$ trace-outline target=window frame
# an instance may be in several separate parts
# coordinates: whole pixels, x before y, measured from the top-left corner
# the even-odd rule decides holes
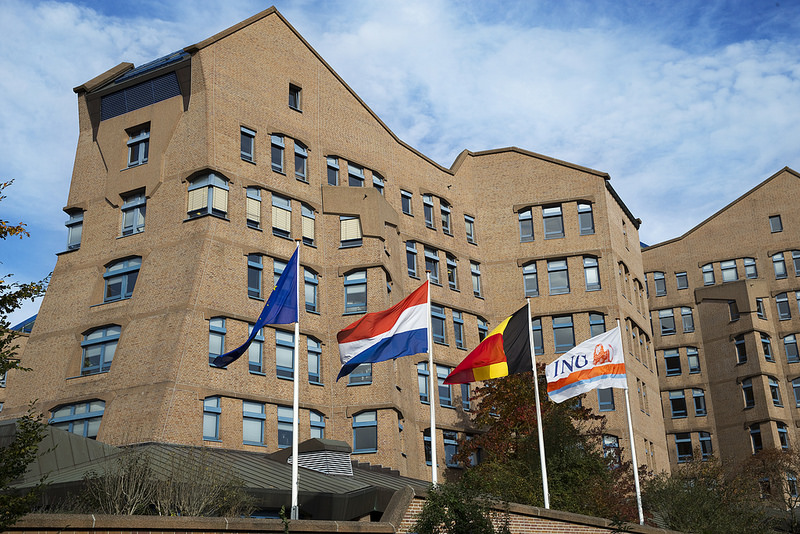
[[[788,273],[785,260],[784,252],[780,252],[772,255],[773,267],[776,280],[781,279],[785,279],[788,277]]]
[[[293,407],[282,406],[278,405],[276,410],[277,416],[277,444],[279,449],[285,449],[291,447],[293,442],[294,425],[293,424]]]
[[[291,239],[292,215],[292,199],[272,192],[271,197],[272,217],[271,224],[272,234],[277,237],[287,239]]]
[[[122,214],[122,225],[121,236],[127,236],[137,234],[143,232],[145,228],[146,204],[146,197],[144,191],[123,196],[123,202],[120,209]]]
[[[679,376],[682,372],[681,361],[679,349],[675,348],[676,349],[668,349],[664,350],[665,376]]]
[[[435,364],[437,376],[437,393],[440,407],[447,408],[454,408],[452,385],[444,384],[444,381],[453,369],[452,367],[444,366],[439,364]]]
[[[522,270],[523,274],[523,280],[524,294],[526,298],[539,297],[537,262],[533,261],[524,265]]]
[[[542,213],[544,232],[544,240],[556,239],[565,237],[565,232],[563,218],[563,211],[561,205],[554,205],[550,206],[546,206],[542,208]]]
[[[302,89],[300,86],[290,83],[289,86],[288,101],[288,105],[290,109],[300,112],[302,112]]]
[[[150,127],[149,122],[148,124],[129,130],[129,138],[127,142],[128,152],[127,169],[148,163],[149,153]]]
[[[741,381],[741,385],[744,401],[744,408],[747,409],[755,407],[756,403],[753,389],[753,385],[752,378],[746,378]]]
[[[248,370],[250,374],[265,375],[263,352],[264,338],[263,328],[260,328],[254,337],[248,348]],[[253,330],[254,324],[248,324],[248,335],[251,335]]]
[[[783,231],[782,219],[780,213],[775,215],[769,216],[769,222],[771,233],[778,233]]]
[[[532,242],[535,240],[532,216],[532,208],[521,209],[518,213],[518,221],[520,236],[520,242]]]
[[[452,310],[454,333],[454,342],[457,349],[466,350],[465,334],[464,329],[464,324],[463,315],[461,311],[456,310]]]
[[[47,424],[74,434],[90,439],[96,439],[100,429],[105,409],[105,401],[100,399],[95,399],[71,404],[60,405],[54,408],[50,411],[51,417],[47,420]],[[75,431],[80,429],[80,433]]]
[[[446,315],[444,306],[432,303],[430,304],[431,318],[431,336],[434,343],[438,344],[447,345],[446,324]]]
[[[270,138],[271,146],[271,167],[272,171],[282,174],[285,174],[285,160],[284,156],[285,150],[285,136],[278,134],[271,134]]]
[[[597,392],[598,410],[602,412],[616,411],[615,398],[613,388],[597,388]]]
[[[703,417],[708,415],[705,397],[705,393],[703,389],[699,388],[692,388],[692,393],[694,409],[694,417]]]
[[[681,312],[681,316],[682,328],[683,333],[693,333],[695,330],[692,308],[684,306],[680,308]]]
[[[597,291],[601,290],[601,284],[599,272],[599,263],[597,258],[592,256],[583,256],[583,264],[585,277],[586,291]],[[590,283],[590,275],[593,276],[596,281]]]
[[[296,140],[294,142],[294,173],[296,179],[302,182],[308,183],[308,149],[304,144]]]
[[[720,266],[722,279],[722,283],[726,283],[738,281],[738,271],[735,260],[726,260],[720,262]]]
[[[430,404],[429,379],[428,362],[417,362],[417,378],[419,394],[419,399],[422,404]]]
[[[691,439],[691,433],[686,432],[684,433],[674,433],[675,438],[676,454],[677,463],[685,463],[693,461],[693,451]]]
[[[570,287],[568,263],[567,259],[553,259],[547,261],[548,282],[549,292],[550,295],[570,294]],[[560,285],[553,283],[557,281]],[[559,279],[563,277],[563,281]]]
[[[188,193],[187,212],[187,218],[192,219],[210,215],[222,218],[227,220],[229,188],[229,181],[225,178],[214,173],[206,173],[189,181],[187,189]],[[198,191],[198,193],[193,193],[193,191]],[[205,195],[202,194],[205,189]],[[224,209],[220,208],[224,205]]]
[[[320,313],[319,298],[319,292],[318,288],[319,284],[319,274],[307,267],[303,267],[304,271],[304,293],[305,311],[309,313]],[[309,300],[309,295],[311,295],[311,300]]]
[[[356,248],[362,246],[363,242],[363,235],[359,216],[349,216],[339,215],[340,229],[340,249],[351,248]]]
[[[352,427],[353,429],[353,454],[375,453],[378,452],[378,431],[377,410],[366,410],[353,415]],[[360,446],[359,442],[365,439],[368,440],[367,446]],[[369,433],[366,437],[359,438],[360,435],[366,434]],[[357,429],[365,429],[363,432]],[[373,444],[374,441],[374,446],[368,446]]]
[[[242,400],[242,425],[243,445],[249,445],[262,446],[266,445],[264,437],[265,435],[265,423],[266,419],[265,408],[265,404],[253,401]],[[253,430],[257,430],[258,434],[258,440],[246,439]],[[252,409],[248,410],[248,408],[257,408],[257,411]]]
[[[372,362],[366,362],[355,367],[352,372],[348,374],[348,386],[353,385],[371,385],[373,376],[372,371]]]
[[[592,204],[579,202],[577,205],[577,209],[579,222],[579,231],[580,235],[591,235],[595,234],[595,229],[593,215]]]
[[[574,325],[572,315],[564,315],[562,316],[555,316],[552,318],[553,326],[554,345],[556,354],[565,353],[574,348],[575,344]],[[572,338],[569,344],[562,342],[566,339],[562,339],[559,343],[559,337],[562,337],[568,334]]]
[[[327,184],[331,186],[339,186],[339,158],[332,156],[327,156],[326,158],[327,180]]]
[[[250,163],[254,163],[255,145],[256,131],[240,125],[240,156],[242,160]]]
[[[110,324],[103,326],[94,328],[86,332],[80,345],[82,350],[80,376],[86,376],[105,373],[110,371],[121,334],[121,325]],[[96,354],[87,355],[87,351],[92,351],[98,348],[100,353]],[[90,364],[90,358],[94,359],[96,356],[98,364]],[[96,337],[91,337],[96,333],[101,333]]]
[[[367,270],[357,270],[345,274],[343,278],[344,286],[345,314],[359,314],[367,312]],[[359,298],[358,302],[351,298],[363,293],[363,299]],[[353,303],[349,303],[352,299]]]
[[[449,289],[455,291],[459,291],[458,284],[457,258],[449,253],[446,253],[446,263],[447,277]]]
[[[210,396],[203,399],[203,424],[202,428],[203,438],[204,441],[220,441],[220,427],[221,405],[221,396]],[[214,429],[213,433],[207,433],[206,430],[210,430],[210,424],[214,424]]]
[[[401,210],[403,214],[413,217],[413,195],[411,192],[401,189]]]
[[[787,359],[787,363],[796,363],[800,362],[800,354],[798,351],[798,347],[797,338],[795,334],[789,334],[784,337],[784,349]]]
[[[247,292],[249,298],[262,299],[263,273],[263,258],[262,254],[252,253],[247,255]]]
[[[470,266],[471,276],[473,291],[473,296],[477,298],[482,298],[482,288],[481,277],[480,264],[474,261],[470,261]]]
[[[365,187],[365,180],[364,167],[358,165],[348,161],[348,187]]]
[[[737,358],[737,364],[742,364],[747,362],[748,356],[747,357],[746,341],[743,333],[738,335],[734,336],[733,341],[734,341],[735,351]]]
[[[325,417],[323,413],[315,410],[309,410],[309,417],[310,435],[312,439],[325,439]]]
[[[81,244],[83,222],[84,220],[84,210],[71,210],[66,213],[70,216],[69,217],[65,224],[68,232],[67,241],[67,250],[70,251],[79,249]]]
[[[407,272],[408,276],[414,278],[418,278],[417,254],[416,241],[406,241],[406,254]]]
[[[438,250],[425,246],[424,247],[425,269],[430,276],[429,277],[431,283],[437,285],[441,285],[440,279],[439,264],[440,260],[439,259]]]
[[[465,222],[466,241],[471,244],[476,244],[475,229],[475,217],[470,215],[465,214],[464,216]]]
[[[715,285],[715,277],[713,263],[709,263],[702,266],[701,268],[703,279],[704,286]]]
[[[226,321],[226,317],[217,316],[209,318],[209,364],[211,367],[215,358],[225,353]],[[212,352],[212,339],[217,339],[219,342],[219,353]]]
[[[659,325],[660,329],[659,331],[661,336],[676,335],[676,326],[674,318],[674,310],[671,308],[658,310]]]
[[[778,317],[782,321],[791,319],[791,308],[789,304],[788,292],[783,292],[775,295],[775,299]]]
[[[687,355],[688,366],[689,374],[696,374],[701,372],[699,357],[699,350],[695,347],[687,347],[686,351]]]
[[[424,219],[426,227],[431,229],[435,229],[435,225],[434,221],[433,210],[434,207],[432,195],[430,194],[423,194],[423,205]]]
[[[315,211],[311,206],[301,202],[301,231],[303,244],[313,247],[316,245],[315,234]]]
[[[670,407],[671,419],[677,419],[688,417],[688,407],[686,401],[685,392],[682,388],[678,390],[668,390],[668,396]]]
[[[315,385],[322,385],[323,383],[321,379],[322,363],[322,342],[311,336],[306,336],[307,341],[308,383]]]
[[[103,276],[104,282],[103,303],[113,302],[130,299],[132,297],[142,264],[142,258],[139,256],[133,256],[113,261],[106,265],[106,269]],[[113,295],[109,296],[109,289],[119,284],[119,292],[114,291]]]
[[[682,272],[675,272],[676,278],[676,286],[678,290],[688,289],[689,286],[688,281],[688,275],[686,271]]]
[[[281,330],[275,330],[275,350],[276,372],[276,378],[284,380],[294,380],[295,370],[295,361],[294,354],[295,342],[294,333]],[[287,358],[287,354],[289,357],[290,365],[285,365]]]
[[[246,188],[246,224],[249,228],[260,229],[261,227],[261,213],[262,201],[260,188],[251,186]]]
[[[441,218],[442,232],[447,235],[452,235],[452,218],[451,209],[450,205],[442,200],[440,200],[440,208]]]

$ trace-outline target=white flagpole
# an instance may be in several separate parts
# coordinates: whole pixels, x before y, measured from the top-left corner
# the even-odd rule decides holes
[[[549,490],[546,465],[542,423],[537,369],[534,345],[530,304],[530,297],[527,300],[527,313],[530,353],[532,365],[534,386],[536,404],[537,424],[541,466],[544,501],[544,505],[545,509],[549,509]]]
[[[294,330],[294,346],[293,357],[294,361],[293,386],[292,452],[292,483],[291,496],[292,500],[291,509],[291,519],[295,520],[299,519],[298,495],[299,491],[298,469],[299,439],[299,376],[300,372],[299,357],[299,348],[300,340],[299,335],[300,297],[300,282],[301,278],[300,265],[300,240],[297,240],[296,249],[297,258],[296,273],[296,289],[297,319]]]
[[[639,519],[639,523],[643,525],[644,521],[640,485],[638,471],[638,465],[636,453],[636,448],[634,438],[628,388],[624,390],[625,394],[627,418],[631,453],[634,475],[635,488],[636,494]],[[620,324],[620,320],[617,318],[617,328],[619,329],[620,339],[622,339]],[[624,356],[624,344],[622,344],[623,350],[623,358]],[[627,380],[627,371],[626,373],[626,382]]]
[[[438,481],[436,424],[435,419],[435,405],[437,396],[435,393],[438,389],[438,381],[435,376],[436,372],[434,368],[433,359],[432,325],[431,314],[430,283],[430,271],[426,271],[427,287],[427,310],[428,340],[429,397],[430,411],[430,434],[431,454],[432,476],[432,484],[437,485]]]

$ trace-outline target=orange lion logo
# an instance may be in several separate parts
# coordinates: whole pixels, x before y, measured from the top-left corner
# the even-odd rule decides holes
[[[612,360],[610,348],[606,350],[601,343],[595,346],[593,357],[593,362],[595,366],[600,365],[611,362]]]

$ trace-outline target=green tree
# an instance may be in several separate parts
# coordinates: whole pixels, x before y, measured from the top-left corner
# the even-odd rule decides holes
[[[15,492],[12,487],[14,482],[24,474],[29,464],[36,459],[39,444],[43,438],[44,428],[41,415],[36,415],[33,402],[27,413],[17,420],[14,440],[0,448],[0,531],[12,524],[21,516],[28,512],[36,501],[43,487],[43,482],[27,493]],[[11,281],[12,275],[0,276],[0,376],[11,370],[26,371],[30,370],[21,366],[17,352],[19,347],[17,340],[21,333],[10,330],[8,314],[19,308],[25,299],[32,299],[43,294],[47,281],[20,283]],[[29,235],[23,223],[13,224],[6,220],[0,218],[0,240],[16,236],[23,238]],[[0,201],[6,198],[3,192],[13,181],[0,183]]]
[[[469,483],[464,478],[460,481],[448,482],[431,488],[417,521],[413,527],[413,531],[422,534],[494,534],[500,532],[508,532],[505,523],[499,528],[495,528],[491,520],[492,516],[491,507],[494,501],[481,494],[474,484]],[[500,522],[504,519],[499,514],[495,514],[495,518]]]
[[[747,477],[751,485],[757,483],[759,487],[752,489],[759,492],[762,502],[768,509],[768,515],[774,518],[774,524],[777,530],[800,534],[800,487],[797,480],[800,475],[800,452],[796,449],[765,449],[760,451],[747,460],[742,469],[743,476]]]

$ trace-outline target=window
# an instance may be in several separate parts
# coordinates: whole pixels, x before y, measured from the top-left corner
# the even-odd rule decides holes
[[[345,313],[359,313],[366,312],[367,308],[367,272],[366,270],[352,272],[344,276],[345,302]]]
[[[664,358],[665,362],[666,376],[676,376],[681,374],[681,367],[680,354],[678,349],[669,349],[664,351]]]
[[[775,297],[779,319],[782,320],[787,320],[791,318],[791,313],[789,304],[788,300],[788,296],[786,292],[779,294]]]
[[[243,443],[251,445],[264,445],[264,425],[266,417],[265,414],[265,405],[262,403],[247,401],[242,401],[243,411]]]
[[[209,320],[209,364],[212,364],[215,358],[225,353],[225,339],[226,331],[225,318],[221,317],[214,317]]]
[[[796,407],[800,407],[800,378],[795,378],[797,379],[792,380],[792,386],[795,399],[795,405]]]
[[[756,311],[758,318],[762,319],[766,318],[765,314],[765,310],[763,304],[763,299],[761,298],[756,298]]]
[[[360,166],[350,163],[348,165],[348,185],[352,187],[364,187],[364,179],[365,181],[364,169]]]
[[[730,282],[738,280],[738,274],[735,260],[727,260],[720,263],[722,274],[722,279],[723,283]]]
[[[353,416],[353,453],[377,452],[377,411],[365,411]]]
[[[435,284],[440,284],[439,273],[439,260],[438,251],[426,247],[424,248],[425,264],[425,268],[430,274],[430,281]]]
[[[443,201],[441,201],[440,204],[442,230],[445,234],[452,235],[451,226],[451,210],[449,205]]]
[[[228,193],[228,181],[225,179],[212,173],[210,173],[189,182],[188,191],[188,203],[187,214],[189,218],[193,218],[211,214],[223,218],[227,216]]]
[[[372,363],[364,363],[357,366],[348,376],[348,385],[368,385],[372,383]]]
[[[470,387],[469,383],[461,384],[461,388],[462,410],[469,412],[471,409],[471,404],[470,400],[471,398]]]
[[[529,242],[534,241],[534,236],[532,218],[532,209],[530,208],[518,211],[518,215],[520,234],[520,242]]]
[[[248,348],[248,358],[249,372],[256,374],[264,374],[263,359],[263,346],[264,340],[263,329],[259,329],[249,347]],[[254,325],[250,324],[248,328],[248,335],[251,335]]]
[[[220,404],[220,397],[215,396],[205,398],[203,402],[203,440],[219,440],[219,424],[221,411]]]
[[[523,276],[525,297],[535,297],[539,295],[538,284],[537,266],[534,261],[523,266]]]
[[[682,328],[684,333],[689,333],[694,332],[694,324],[692,310],[690,307],[681,307]]]
[[[384,195],[385,182],[382,176],[375,172],[372,173],[373,183],[373,187],[382,195]]]
[[[751,408],[755,406],[755,400],[754,396],[753,389],[752,379],[748,378],[741,381],[745,407],[746,408]]]
[[[419,394],[420,402],[425,403],[429,403],[429,378],[428,363],[424,362],[420,362],[417,364],[418,382]]]
[[[737,363],[740,364],[747,362],[747,356],[745,339],[743,333],[734,337],[735,348],[737,357]]]
[[[590,313],[589,314],[590,336],[593,337],[605,332],[605,324],[604,315],[600,313]]]
[[[308,182],[307,173],[307,156],[308,158],[307,148],[301,143],[295,140],[294,144],[295,156],[295,175],[296,179],[304,182]]]
[[[105,402],[101,400],[92,400],[92,401],[62,406],[55,409],[51,412],[51,417],[48,423],[55,428],[67,431],[87,438],[96,439],[104,412]]]
[[[291,199],[272,193],[272,234],[278,237],[291,238]]]
[[[613,388],[598,388],[597,392],[599,411],[615,411],[615,404]]]
[[[401,189],[401,208],[403,213],[410,216],[413,216],[412,207],[412,199],[413,195],[409,192]]]
[[[432,334],[433,342],[441,344],[446,344],[445,325],[446,316],[445,315],[444,307],[435,304],[431,304]]]
[[[777,424],[777,428],[779,439],[780,445],[783,450],[789,450],[788,426],[783,423],[779,422]]]
[[[787,335],[784,339],[784,346],[788,364],[789,363],[795,363],[800,362],[800,356],[798,353],[798,347],[795,334],[790,334],[792,335]]]
[[[477,321],[477,325],[478,331],[479,341],[483,341],[488,334],[488,324],[486,320],[478,316]],[[539,324],[541,330],[541,321]]]
[[[565,294],[570,292],[567,260],[549,260],[547,263],[548,269],[550,295]]]
[[[431,441],[430,432],[430,428],[423,430],[423,440],[425,460],[427,465],[432,465]]]
[[[653,275],[656,296],[662,296],[666,295],[665,274],[662,272],[654,272]]]
[[[675,433],[675,443],[678,463],[690,462],[693,458],[693,452],[690,433]]]
[[[82,233],[83,219],[83,210],[73,210],[68,212],[69,218],[65,225],[68,231],[68,237],[67,250],[77,250],[80,246]]]
[[[439,403],[441,407],[453,407],[452,394],[452,385],[444,385],[444,381],[453,369],[450,367],[444,366],[436,364]]]
[[[292,446],[293,436],[293,409],[289,407],[279,406],[277,408],[278,432],[278,448],[286,448]]]
[[[445,462],[448,467],[457,467],[458,463],[454,459],[458,452],[457,432],[451,431],[443,430],[443,438],[445,457]]]
[[[800,275],[800,250],[793,250],[791,254],[792,254],[792,259],[795,275],[796,277]]]
[[[553,317],[553,325],[555,349],[555,353],[563,353],[568,351],[575,346],[572,317],[570,314],[569,316]]]
[[[105,283],[104,298],[104,302],[110,302],[118,300],[131,298],[138,276],[141,265],[141,257],[133,257],[122,260],[119,260],[108,265],[104,277]]]
[[[413,241],[406,241],[406,248],[407,270],[409,277],[417,278],[417,256],[416,243]]]
[[[245,161],[252,162],[254,161],[254,145],[256,133],[255,131],[245,127],[240,127],[240,149],[241,159]]]
[[[760,429],[760,424],[755,424],[750,426],[750,432],[753,451],[754,454],[763,449],[763,447]]]
[[[545,239],[559,238],[564,237],[564,231],[562,213],[560,206],[553,206],[551,207],[545,207],[542,211],[543,215],[544,231]]]
[[[263,267],[262,260],[262,256],[259,254],[248,254],[247,269],[248,291],[248,296],[252,298],[261,298],[262,276]]]
[[[96,374],[109,371],[115,352],[121,331],[121,327],[117,325],[111,325],[105,327],[97,328],[86,334],[81,344],[82,349],[81,372],[81,376]]]
[[[282,135],[273,135],[271,137],[271,164],[273,172],[284,173],[284,147],[285,149],[284,138]]]
[[[122,217],[122,235],[125,236],[143,232],[145,225],[146,199],[144,192],[140,192],[125,196],[121,207]]]
[[[768,377],[768,382],[771,396],[773,403],[776,407],[782,407],[783,405],[780,396],[780,392],[778,380],[774,377]]]
[[[659,314],[660,330],[662,336],[671,335],[676,333],[673,311],[672,309],[667,309],[663,310],[659,310],[658,313]]]
[[[728,301],[730,317],[731,321],[735,321],[739,320],[740,316],[737,301],[733,300]]]
[[[782,252],[776,254],[772,257],[775,276],[776,279],[782,279],[787,277],[787,273],[784,256]]]
[[[612,466],[619,466],[621,461],[619,442],[618,436],[606,434],[603,434],[602,438],[603,440],[602,445],[603,453],[603,457],[607,459]]]
[[[315,213],[312,207],[305,204],[301,204],[302,239],[305,245],[314,246],[315,244]]]
[[[757,270],[756,262],[754,258],[747,257],[743,259],[745,271],[745,277],[748,279],[755,279],[758,277]]]
[[[338,158],[329,156],[326,158],[327,162],[327,181],[328,185],[335,186],[339,185],[339,167]]]
[[[347,216],[340,216],[340,244],[341,248],[357,247],[362,245],[362,232],[359,217]]]
[[[129,133],[129,139],[127,143],[128,149],[128,167],[131,167],[147,163],[149,150],[149,139],[150,135],[149,125]]]
[[[596,258],[592,257],[584,257],[583,260],[585,277],[586,287],[586,291],[593,291],[601,289],[599,274],[598,262]]]
[[[701,453],[701,460],[706,461],[712,457],[713,451],[712,446],[711,437],[710,433],[701,431],[699,434],[699,438]]]
[[[774,359],[771,350],[771,341],[768,335],[762,333],[760,336],[761,338],[762,347],[766,361],[770,361],[771,363]]]
[[[466,349],[464,334],[464,325],[462,312],[453,310],[454,335],[455,343],[456,347],[460,349]]]
[[[308,377],[309,383],[316,384],[321,384],[321,342],[315,338],[309,337],[307,339],[308,367]]]
[[[308,268],[304,268],[304,281],[305,303],[305,308],[307,312],[315,313],[319,312],[318,293],[318,274]]]
[[[451,290],[457,291],[458,289],[457,262],[456,258],[449,254],[446,255],[447,273],[448,285]]]
[[[688,288],[688,277],[686,272],[680,272],[676,274],[676,279],[677,289],[681,290]]]
[[[704,285],[713,285],[715,282],[713,264],[710,263],[702,266],[702,270]]]
[[[276,286],[279,280],[281,275],[285,269],[288,263],[274,258],[273,263],[273,286]]]
[[[275,330],[276,343],[276,377],[283,379],[293,380],[294,376],[294,333]]]
[[[310,413],[310,435],[312,439],[324,439],[325,422],[323,414],[319,412],[312,410]]]
[[[787,488],[788,492],[791,497],[796,498],[800,495],[798,492],[797,479],[795,473],[787,473]]]
[[[680,418],[687,417],[687,408],[684,391],[682,390],[674,390],[668,392],[670,403],[672,418]]]
[[[261,190],[255,187],[248,187],[246,190],[246,223],[248,227],[257,229],[261,227]]]
[[[290,108],[301,112],[301,88],[293,84],[289,84],[289,99],[288,104]]]
[[[694,415],[698,417],[707,415],[706,403],[705,402],[704,390],[697,388],[693,388],[694,411]]]
[[[542,323],[541,318],[537,318],[532,320],[531,325],[533,333],[534,354],[539,355],[544,354],[543,345],[543,338]]]
[[[594,234],[595,232],[592,209],[591,203],[578,203],[578,211],[580,235],[587,235]]]
[[[426,226],[430,228],[434,228],[433,211],[433,202],[431,194],[423,194],[423,198],[424,216]]]
[[[471,277],[473,289],[473,293],[475,297],[482,298],[481,273],[480,268],[480,264],[476,262],[470,262],[471,273]]]
[[[697,348],[693,347],[689,347],[686,349],[687,355],[688,365],[690,374],[700,373],[700,368],[699,357]]]
[[[769,217],[769,221],[770,227],[772,233],[782,232],[783,229],[781,217],[780,215],[774,215]]]
[[[465,226],[467,242],[474,244],[476,243],[475,234],[475,222],[474,217],[465,214]],[[800,273],[800,270],[797,271]]]

